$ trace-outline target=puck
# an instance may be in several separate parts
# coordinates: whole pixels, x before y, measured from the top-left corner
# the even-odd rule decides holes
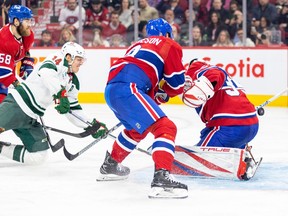
[[[263,108],[262,107],[258,109],[257,112],[259,116],[263,116],[265,112]]]

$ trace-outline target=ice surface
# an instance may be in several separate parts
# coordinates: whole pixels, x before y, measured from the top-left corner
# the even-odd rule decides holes
[[[126,216],[133,215],[162,215],[221,216],[241,216],[245,215],[254,216],[272,215],[283,216],[288,216],[288,137],[287,133],[288,117],[288,108],[266,107],[264,116],[260,117],[260,127],[257,137],[250,143],[253,147],[252,151],[256,159],[262,156],[263,160],[254,178],[248,182],[238,181],[181,177],[176,178],[189,186],[189,198],[180,200],[152,200],[147,197],[153,174],[153,163],[151,157],[138,151],[133,152],[122,164],[131,167],[131,174],[128,180],[113,182],[95,182],[100,167],[104,159],[106,150],[110,150],[113,142],[113,138],[106,138],[72,161],[68,161],[63,154],[62,149],[54,153],[50,152],[49,159],[45,164],[38,166],[24,166],[0,156],[0,216],[70,216],[121,215]],[[200,131],[204,126],[200,121],[194,110],[182,105],[164,105],[163,109],[176,124],[178,128],[178,136],[176,140],[176,145],[194,145],[198,140]],[[109,128],[119,123],[106,104],[91,105],[86,103],[83,107],[89,114],[106,123]],[[44,117],[46,125],[73,132],[82,132],[72,124],[64,117],[58,114],[51,107]],[[74,138],[54,132],[48,131],[54,144],[61,138],[64,138],[68,150],[72,153],[77,152],[94,140],[90,137],[84,138]],[[8,131],[0,135],[1,140],[17,143],[18,139],[12,132]],[[148,136],[139,146],[146,149],[152,142],[152,136]],[[122,127],[113,133],[117,136]]]

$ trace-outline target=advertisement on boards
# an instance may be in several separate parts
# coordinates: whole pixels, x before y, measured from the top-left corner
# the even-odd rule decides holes
[[[248,95],[258,96],[262,97],[273,95],[286,88],[288,83],[288,49],[183,49],[183,63],[187,68],[190,61],[195,58],[206,61],[208,63],[222,67],[241,85],[245,88]],[[86,93],[96,93],[103,94],[107,79],[111,63],[125,54],[126,49],[93,49],[89,48],[85,50],[87,59],[85,63],[77,74],[80,80],[81,86],[81,92]],[[56,51],[60,51],[60,49],[41,49],[35,48],[30,52],[37,62],[44,60],[46,56]],[[284,94],[284,100],[287,100],[287,95]]]

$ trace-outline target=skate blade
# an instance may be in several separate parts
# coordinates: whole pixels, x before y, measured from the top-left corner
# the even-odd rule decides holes
[[[188,197],[188,190],[184,189],[176,188],[168,188],[156,187],[152,187],[152,188],[149,194],[148,195],[149,198],[154,199],[183,199]]]
[[[112,174],[100,174],[96,179],[96,181],[116,181],[123,180],[127,179],[129,175],[124,176],[120,176]]]

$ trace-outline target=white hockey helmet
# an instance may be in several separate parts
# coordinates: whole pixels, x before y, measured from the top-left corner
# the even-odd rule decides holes
[[[70,54],[72,59],[73,62],[76,56],[81,57],[82,57],[84,61],[85,59],[85,52],[84,48],[80,45],[74,42],[68,42],[64,44],[61,49],[61,54],[62,52],[63,56],[66,56],[68,54]]]

